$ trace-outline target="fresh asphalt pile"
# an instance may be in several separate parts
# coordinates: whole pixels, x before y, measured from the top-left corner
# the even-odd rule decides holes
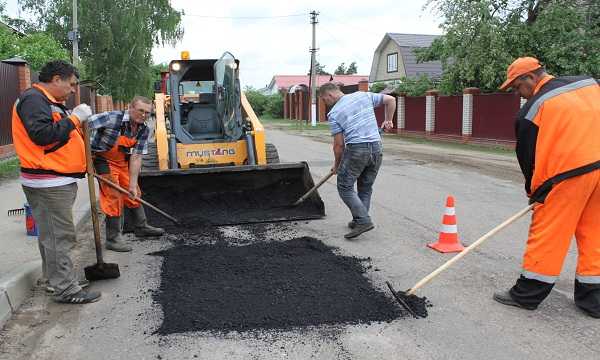
[[[290,330],[320,325],[355,324],[378,322],[388,322],[408,315],[389,295],[375,288],[365,275],[370,260],[336,254],[335,249],[327,246],[319,240],[309,237],[293,237],[286,239],[265,239],[264,226],[246,225],[242,232],[246,235],[226,234],[213,227],[204,227],[206,232],[202,235],[187,232],[168,236],[174,247],[152,254],[163,257],[160,288],[152,294],[154,299],[161,306],[163,313],[163,322],[156,331],[160,335],[188,332],[207,331],[226,333],[231,331],[274,330]]]

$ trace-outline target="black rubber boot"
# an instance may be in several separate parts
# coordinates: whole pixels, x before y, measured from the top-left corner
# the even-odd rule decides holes
[[[514,300],[509,291],[502,291],[498,292],[494,292],[493,299],[498,302],[505,305],[513,306],[529,310],[534,310],[538,307],[536,306],[525,306],[521,304]]]
[[[127,244],[123,238],[122,234],[121,225],[121,217],[116,217],[106,216],[106,249],[119,252],[127,252],[132,251],[132,247]]]
[[[134,233],[136,237],[144,237],[161,236],[166,232],[163,228],[159,228],[148,225],[145,213],[143,206],[138,207],[130,209],[133,215],[135,227],[134,229]]]

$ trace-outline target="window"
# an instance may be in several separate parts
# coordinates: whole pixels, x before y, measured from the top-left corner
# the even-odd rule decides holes
[[[398,70],[398,53],[392,53],[387,55],[387,71],[388,73],[393,72],[397,72]]]

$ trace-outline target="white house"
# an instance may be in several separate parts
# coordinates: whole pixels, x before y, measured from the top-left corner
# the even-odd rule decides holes
[[[417,63],[416,58],[415,49],[429,47],[434,40],[440,36],[438,35],[411,34],[393,33],[386,33],[374,53],[371,71],[369,78],[369,83],[378,82],[394,82],[404,77],[417,77],[424,74],[432,78],[439,78],[442,73],[442,67],[440,61],[434,61],[421,63]]]

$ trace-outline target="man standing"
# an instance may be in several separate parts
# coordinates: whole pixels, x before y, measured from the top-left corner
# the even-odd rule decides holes
[[[78,84],[78,70],[70,64],[60,60],[47,63],[41,70],[39,76],[40,82],[20,95],[13,109],[12,118],[12,132],[15,149],[21,164],[21,183],[39,230],[38,242],[42,259],[43,272],[54,294],[54,300],[59,302],[79,304],[97,301],[101,297],[101,293],[82,290],[73,269],[73,264],[69,254],[75,244],[76,238],[72,210],[77,191],[77,178],[84,178],[86,166],[83,140],[80,130],[80,124],[86,121],[91,114],[91,108],[85,104],[78,105],[70,115],[63,102],[75,91]]]
[[[382,161],[382,146],[374,108],[385,104],[385,120],[383,124],[387,130],[393,127],[392,119],[396,108],[396,103],[394,97],[387,95],[365,92],[360,92],[344,95],[335,83],[325,83],[319,89],[320,96],[328,106],[332,106],[327,116],[330,123],[331,133],[334,139],[333,148],[335,160],[331,171],[337,174],[337,186],[340,197],[349,208],[353,218],[348,224],[352,230],[344,236],[348,239],[353,238],[374,228],[369,212],[372,187]],[[356,182],[358,193],[354,187]]]
[[[94,165],[97,173],[102,176],[128,190],[135,198],[141,194],[138,184],[138,178],[142,165],[142,155],[147,154],[149,130],[145,123],[146,118],[152,111],[152,101],[142,96],[137,96],[132,99],[128,111],[111,111],[91,116],[88,123],[90,128],[95,130],[91,145],[94,156]],[[123,194],[101,180],[100,184],[100,206],[106,217],[106,247],[110,250],[122,252],[127,252],[133,250],[122,238],[123,212],[124,206],[132,210],[134,222],[134,232],[136,236],[159,236],[165,233],[163,229],[150,226],[147,222],[143,206],[131,197]]]
[[[595,79],[587,77],[555,77],[548,75],[537,59],[530,57],[523,57],[514,61],[507,70],[507,79],[500,89],[511,88],[528,100],[519,113],[516,125],[517,146],[516,151],[520,166],[525,177],[525,187],[531,203],[535,203],[521,276],[509,291],[494,293],[494,299],[498,302],[531,310],[535,310],[550,292],[559,275],[573,235],[575,235],[579,254],[575,279],[574,294],[575,304],[587,314],[600,319],[600,101],[600,87]]]

